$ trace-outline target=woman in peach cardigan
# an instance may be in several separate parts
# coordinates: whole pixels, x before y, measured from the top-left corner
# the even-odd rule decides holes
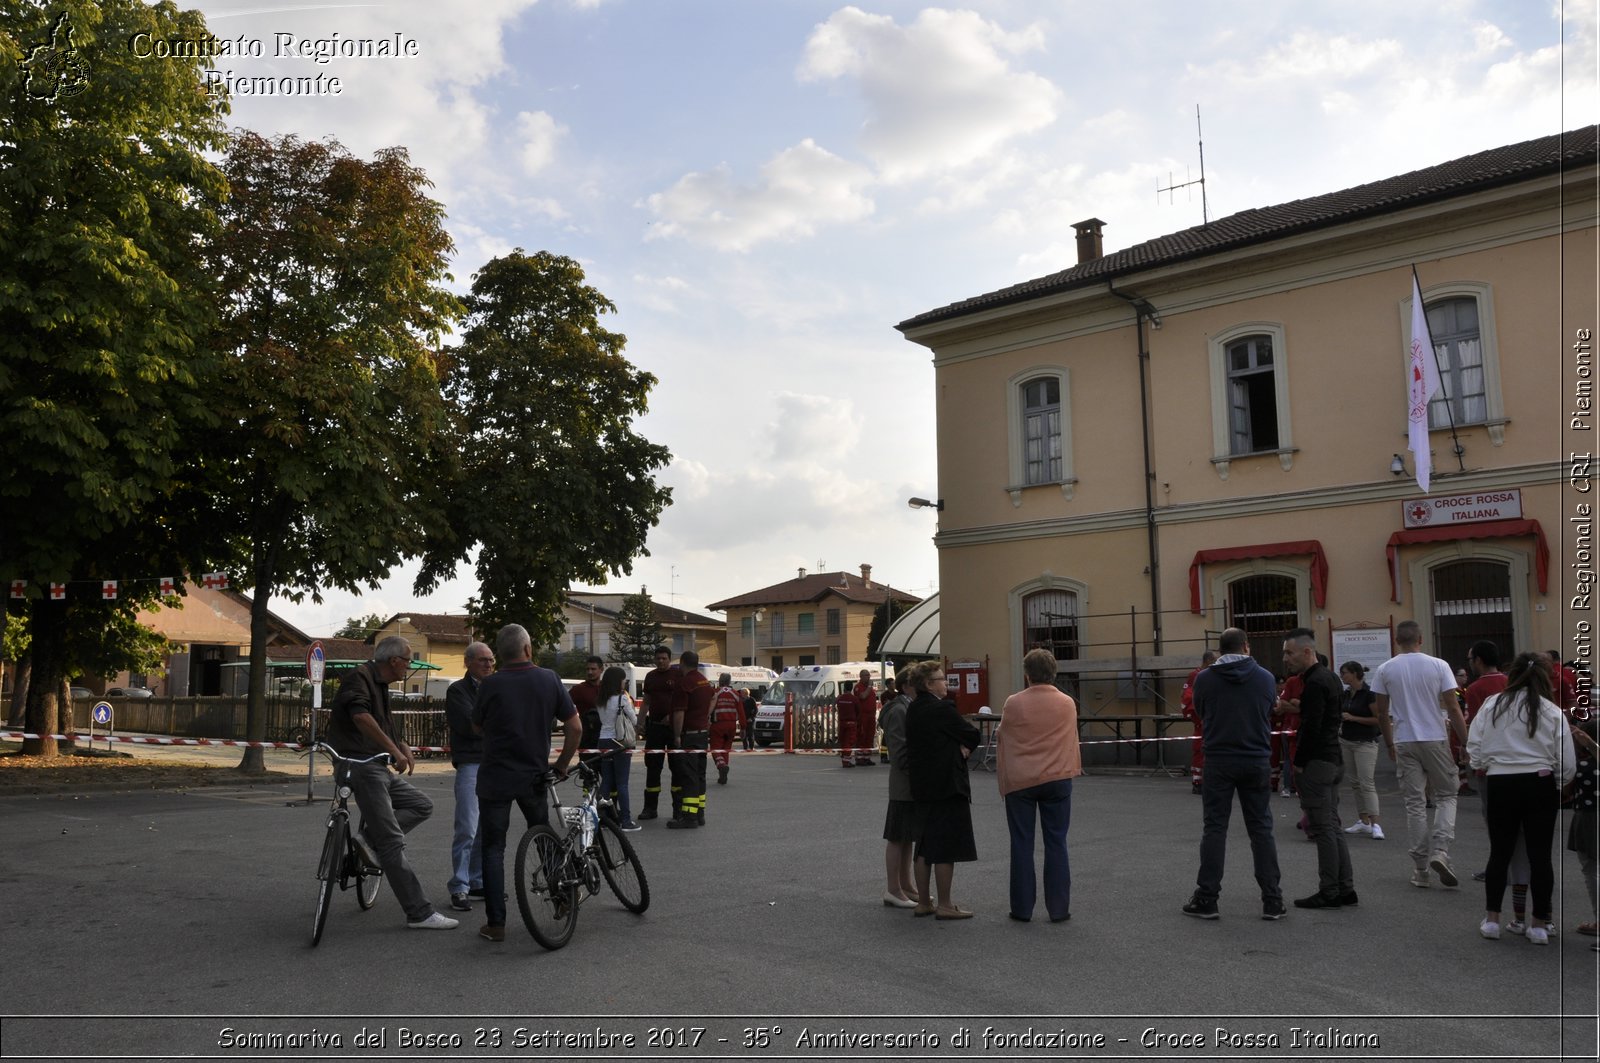
[[[1010,837],[1010,918],[1029,922],[1035,905],[1034,833],[1036,812],[1044,837],[1044,904],[1052,923],[1070,919],[1070,871],[1066,838],[1070,821],[1072,779],[1082,773],[1077,724],[1077,710],[1074,700],[1054,686],[1058,664],[1049,650],[1031,649],[1022,664],[1028,687],[1006,700],[997,739],[997,765],[999,789],[1004,798]]]

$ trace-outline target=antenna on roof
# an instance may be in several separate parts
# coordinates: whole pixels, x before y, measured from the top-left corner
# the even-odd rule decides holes
[[[1203,224],[1208,224],[1208,206],[1205,189],[1205,177],[1203,143],[1203,131],[1201,127],[1200,107],[1197,103],[1196,108],[1197,140],[1199,151],[1200,177],[1181,183],[1170,183],[1166,188],[1158,187],[1157,191],[1158,197],[1164,192],[1169,195],[1169,204],[1173,201],[1172,193],[1179,189],[1199,185],[1202,195],[1202,210]],[[1169,182],[1174,181],[1169,171]],[[1190,197],[1192,201],[1192,191]]]

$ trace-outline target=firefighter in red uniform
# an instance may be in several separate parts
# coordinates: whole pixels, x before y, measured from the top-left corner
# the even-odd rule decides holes
[[[1303,679],[1297,673],[1285,680],[1273,711],[1272,728],[1274,732],[1287,730],[1287,734],[1273,734],[1271,770],[1273,778],[1270,785],[1279,788],[1281,796],[1289,796],[1297,791],[1293,781],[1293,764],[1299,720],[1299,705],[1303,687]],[[1284,764],[1291,765],[1287,771],[1280,770]]]
[[[708,747],[711,706],[715,692],[699,668],[698,654],[686,650],[680,657],[679,684],[672,711],[673,751],[668,758],[676,816],[667,825],[669,829],[689,829],[705,825],[706,777],[706,751]]]
[[[872,755],[876,747],[878,700],[869,669],[861,669],[860,681],[854,689],[853,694],[857,706],[856,725],[856,748],[854,752],[854,763],[858,766],[871,766],[874,762]]]
[[[709,742],[713,759],[717,767],[719,785],[726,784],[730,765],[730,755],[735,737],[743,733],[745,722],[744,699],[739,692],[731,688],[731,675],[723,672],[719,677],[719,686],[713,697],[710,716]]]
[[[1204,760],[1202,722],[1194,712],[1193,699],[1193,690],[1195,681],[1201,672],[1210,666],[1217,658],[1216,652],[1208,649],[1203,653],[1201,665],[1190,673],[1186,680],[1180,696],[1180,706],[1183,717],[1193,724],[1194,736],[1192,740],[1191,765],[1192,794],[1201,794]]]
[[[666,750],[672,746],[672,709],[678,686],[677,672],[671,663],[671,650],[664,646],[658,646],[655,651],[656,668],[645,675],[642,691],[646,713],[643,758],[646,770],[644,806],[637,819],[644,820],[657,818],[663,765],[666,761]],[[678,816],[677,799],[674,793],[673,818]]]
[[[838,744],[843,768],[850,768],[854,766],[857,724],[857,707],[855,694],[853,689],[841,683],[836,702],[838,725]]]

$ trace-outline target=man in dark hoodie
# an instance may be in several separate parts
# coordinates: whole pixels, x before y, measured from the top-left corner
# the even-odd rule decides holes
[[[1351,861],[1338,814],[1338,789],[1343,777],[1343,756],[1339,741],[1342,718],[1342,685],[1315,651],[1315,631],[1305,627],[1290,631],[1282,647],[1285,670],[1302,678],[1302,689],[1299,707],[1299,724],[1293,762],[1301,803],[1307,818],[1309,837],[1317,844],[1319,888],[1315,894],[1294,901],[1296,908],[1331,909],[1357,905]]]
[[[1235,793],[1249,834],[1256,878],[1262,896],[1262,919],[1279,920],[1285,915],[1270,805],[1270,717],[1276,698],[1276,679],[1250,656],[1247,635],[1241,629],[1229,628],[1220,635],[1218,660],[1194,679],[1194,710],[1202,726],[1205,772],[1202,781],[1203,827],[1197,888],[1182,912],[1201,919],[1217,919],[1228,827]]]

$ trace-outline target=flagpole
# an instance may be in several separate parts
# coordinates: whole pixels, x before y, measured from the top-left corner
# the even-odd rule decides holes
[[[1445,406],[1449,420],[1452,437],[1454,453],[1458,460],[1459,472],[1465,472],[1464,457],[1464,448],[1459,440],[1454,414],[1452,398],[1443,386],[1444,376],[1438,358],[1438,351],[1432,341],[1431,330],[1429,330],[1428,343],[1437,373],[1441,382],[1441,390],[1445,392]],[[1420,298],[1420,282],[1414,262],[1411,266],[1416,291]],[[1422,311],[1424,321],[1427,315],[1425,306]]]

